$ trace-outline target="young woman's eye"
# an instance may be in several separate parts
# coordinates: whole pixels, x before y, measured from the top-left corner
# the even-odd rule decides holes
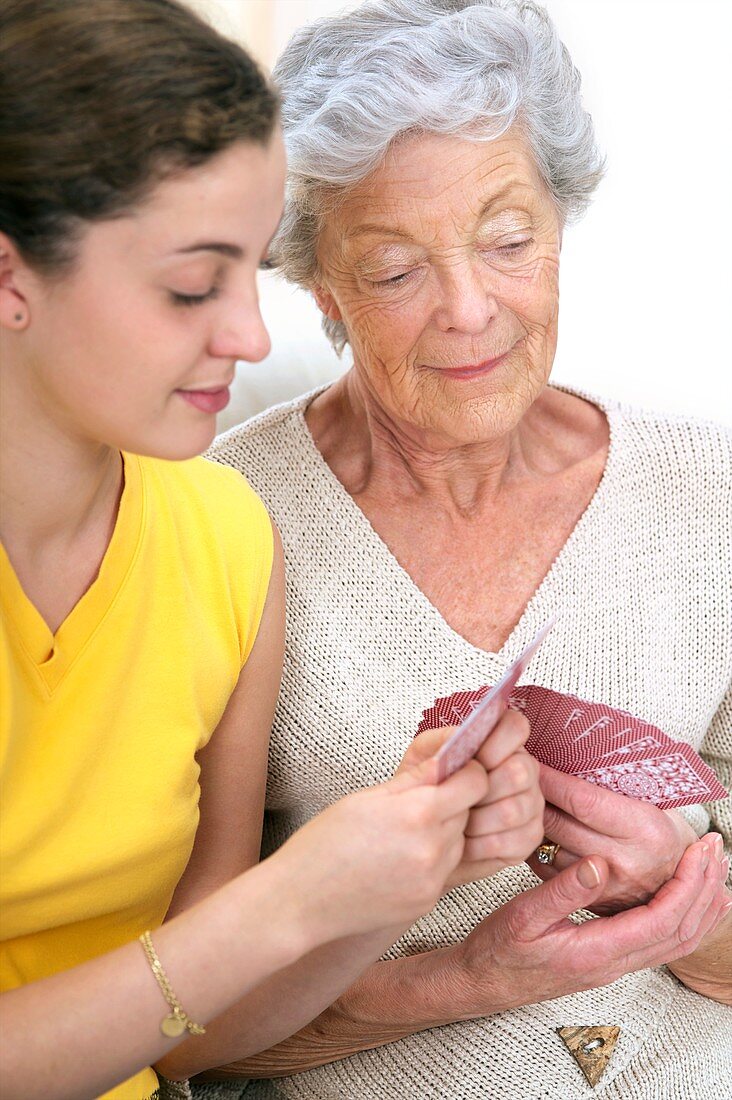
[[[184,306],[194,306],[202,304],[217,297],[219,291],[218,287],[214,286],[208,291],[203,294],[197,295],[191,295],[170,290],[171,299],[175,305]]]

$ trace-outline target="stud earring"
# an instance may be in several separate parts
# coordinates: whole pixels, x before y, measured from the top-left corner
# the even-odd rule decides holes
[[[23,313],[16,313],[14,317],[14,320],[19,323],[20,322],[24,319],[24,317]]]

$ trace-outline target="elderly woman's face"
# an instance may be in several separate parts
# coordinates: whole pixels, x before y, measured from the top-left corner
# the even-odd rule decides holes
[[[488,144],[434,135],[417,135],[398,141],[380,168],[352,190],[329,218],[319,242],[320,285],[317,294],[322,308],[346,325],[357,371],[368,392],[388,416],[403,425],[428,430],[457,443],[477,441],[511,430],[539,393],[548,378],[556,346],[558,295],[558,265],[561,229],[558,215],[521,135],[512,132]]]

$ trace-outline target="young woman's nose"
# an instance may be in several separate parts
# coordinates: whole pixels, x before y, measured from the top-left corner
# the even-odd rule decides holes
[[[238,303],[232,305],[219,319],[219,323],[211,339],[210,351],[213,356],[228,359],[234,359],[257,363],[267,357],[271,349],[271,340],[261,314],[256,296],[244,303],[240,298]]]

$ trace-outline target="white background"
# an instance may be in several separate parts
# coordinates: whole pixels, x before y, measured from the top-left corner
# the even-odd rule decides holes
[[[589,213],[565,234],[562,259],[560,335],[553,378],[593,392],[660,409],[716,419],[732,425],[732,356],[730,349],[732,286],[732,141],[730,137],[732,1],[719,0],[545,0],[548,9],[583,76],[584,100],[594,119],[600,147],[607,156],[608,171]],[[317,313],[308,297],[264,278],[262,308],[273,335],[273,355],[259,366],[243,365],[238,400],[252,406],[292,395],[340,369],[319,330]],[[296,26],[320,14],[355,6],[338,0],[197,0],[269,65]],[[237,418],[238,403],[227,423]]]

